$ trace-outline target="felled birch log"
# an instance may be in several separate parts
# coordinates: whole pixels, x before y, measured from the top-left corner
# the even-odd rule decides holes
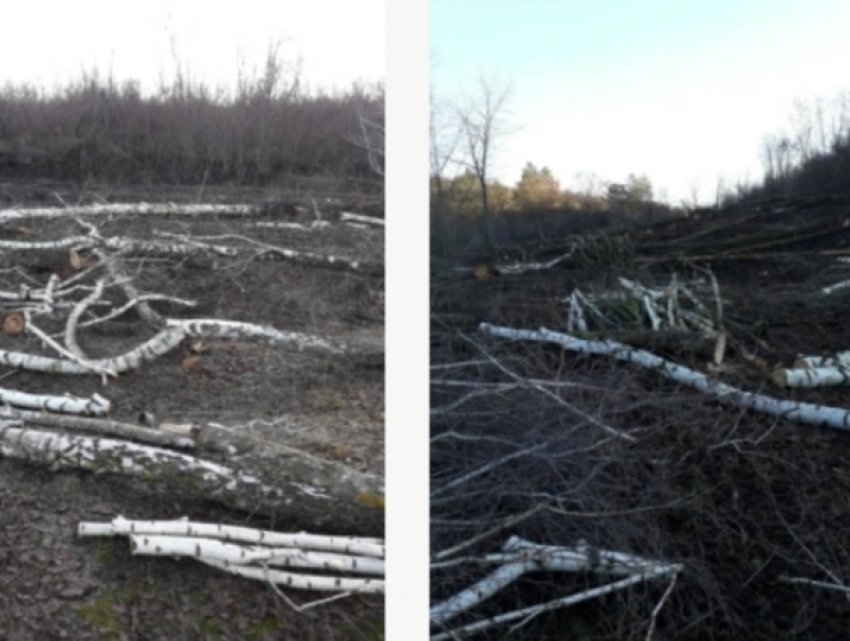
[[[196,216],[202,215],[233,216],[241,216],[261,213],[262,209],[253,205],[239,204],[226,204],[222,205],[206,204],[140,203],[115,203],[81,206],[42,208],[21,208],[0,210],[0,225],[26,218],[35,218],[50,219],[80,216],[126,215],[146,214],[151,215],[173,215]]]
[[[249,545],[230,539],[224,541],[202,535],[197,524],[185,523],[187,532],[175,535],[156,532],[140,532],[135,529],[136,523],[129,522],[131,531],[123,532],[129,536],[133,555],[162,556],[192,558],[212,565],[226,571],[248,577],[308,590],[369,593],[384,593],[384,581],[379,579],[311,575],[298,570],[313,569],[328,573],[383,576],[385,572],[383,559],[345,554],[312,551],[307,549],[275,546],[264,540],[255,545]],[[117,533],[109,524],[81,523],[78,529],[79,536],[112,535]]]
[[[350,593],[384,593],[385,589],[384,581],[372,579],[357,579],[322,576],[305,576],[264,567],[254,567],[238,565],[229,565],[202,557],[201,561],[237,575],[269,583],[277,583],[287,587],[320,591],[338,591]]]
[[[0,388],[0,403],[6,404],[15,407],[61,413],[78,414],[89,414],[100,415],[109,413],[111,405],[110,401],[96,394],[88,399],[70,396],[37,395],[19,391]]]
[[[311,534],[303,532],[297,533],[262,530],[240,526],[192,522],[185,517],[179,519],[151,521],[143,520],[131,520],[119,516],[108,522],[81,522],[78,527],[78,536],[109,536],[133,534],[153,534],[179,536],[201,536],[207,538],[228,541],[322,551],[376,558],[385,558],[385,544],[383,539],[347,536],[331,536]]]
[[[285,229],[307,231],[326,229],[332,226],[331,222],[317,220],[308,224],[285,222],[257,222],[250,225],[254,227]]]
[[[639,580],[651,579],[677,573],[682,569],[682,565],[665,563],[639,557],[620,552],[598,549],[585,545],[575,547],[538,545],[512,536],[503,547],[504,555],[488,555],[487,560],[494,562],[502,561],[503,565],[483,579],[441,603],[431,607],[429,616],[432,625],[440,626],[489,598],[524,574],[535,571],[565,571],[569,572],[588,571],[600,574],[633,577]]]
[[[778,369],[773,372],[772,379],[778,385],[786,387],[807,388],[846,385],[850,385],[850,369],[843,367],[806,367],[808,368]]]
[[[77,246],[87,246],[92,244],[92,238],[85,236],[71,236],[60,239],[51,241],[16,241],[4,239],[0,240],[0,250],[19,251],[46,251],[64,249]]]
[[[161,236],[178,240],[186,250],[181,250],[183,254],[189,251],[206,251],[222,255],[234,257],[239,256],[249,256],[264,260],[286,260],[311,266],[336,268],[367,273],[383,273],[383,265],[376,263],[355,260],[343,257],[288,249],[260,242],[252,239],[236,236],[249,244],[239,246],[211,245],[182,234],[162,232]]]
[[[274,487],[288,488],[291,484],[296,492],[305,491],[317,499],[312,503],[304,502],[297,507],[297,515],[301,520],[311,524],[310,529],[332,530],[367,536],[383,536],[384,518],[383,510],[375,507],[376,499],[382,502],[384,494],[384,481],[381,477],[361,472],[337,462],[320,459],[296,449],[217,424],[209,423],[201,427],[196,439],[197,447],[216,452],[224,460],[269,480]],[[349,528],[337,528],[336,524],[349,524]]]
[[[241,254],[257,253],[259,258],[268,259],[281,259],[308,266],[338,269],[373,275],[382,275],[384,271],[384,264],[351,259],[339,256],[319,254],[282,248],[272,247],[258,251],[247,248],[240,248]]]
[[[125,354],[109,358],[88,360],[85,366],[73,361],[9,351],[0,350],[0,364],[12,367],[55,374],[89,374],[95,371],[102,371],[106,370],[117,373],[125,372],[136,368],[143,362],[157,357],[168,352],[176,347],[185,336],[184,332],[180,327],[161,332],[146,342]]]
[[[183,329],[187,335],[202,338],[225,339],[265,340],[275,342],[295,344],[300,349],[314,349],[347,356],[359,363],[365,365],[379,366],[383,364],[385,355],[384,345],[382,341],[368,340],[352,340],[344,341],[319,337],[303,333],[284,331],[271,327],[235,321],[226,321],[214,319],[197,319],[189,320],[167,319],[166,326],[171,329]]]
[[[207,338],[242,339],[264,339],[275,342],[295,343],[299,348],[312,348],[324,350],[334,353],[342,353],[346,350],[343,344],[326,339],[296,332],[286,332],[270,327],[235,321],[227,321],[212,319],[200,319],[186,320],[168,319],[165,326],[170,329],[178,329],[190,336]]]
[[[793,368],[809,368],[832,367],[840,366],[841,367],[850,367],[850,351],[836,353],[834,356],[800,356],[794,363]]]
[[[358,563],[357,559],[345,556],[262,546],[242,546],[227,542],[208,540],[198,536],[184,537],[135,533],[129,536],[133,547],[133,554],[156,556],[200,557],[225,564],[234,564],[247,565],[265,561],[268,565],[292,568],[306,568],[362,574],[381,575],[385,571],[383,562],[373,559],[365,559]],[[334,577],[323,577],[332,581]]]
[[[512,340],[524,340],[553,343],[571,351],[610,356],[618,360],[630,362],[658,372],[665,377],[714,396],[722,402],[744,409],[750,409],[800,422],[843,429],[850,429],[850,410],[834,407],[779,399],[738,389],[683,366],[666,360],[653,354],[612,341],[588,341],[542,328],[538,331],[514,329],[482,323],[479,328],[484,333]]]
[[[320,254],[270,246],[254,247],[243,245],[237,246],[212,244],[188,239],[176,242],[143,240],[115,237],[96,239],[85,237],[73,237],[54,241],[31,242],[21,241],[0,241],[0,249],[23,251],[45,251],[66,248],[70,246],[95,248],[100,247],[123,252],[128,256],[139,254],[143,255],[164,257],[171,256],[213,256],[231,258],[255,257],[262,260],[284,260],[304,265],[345,270],[371,274],[379,274],[383,272],[383,264],[357,260],[339,256]]]
[[[19,421],[0,421],[0,453],[7,456],[46,464],[52,468],[86,470],[100,474],[108,473],[143,479],[148,486],[202,500],[217,501],[229,507],[252,513],[272,516],[294,527],[377,537],[383,533],[384,513],[363,497],[383,496],[383,481],[342,465],[317,459],[301,452],[263,441],[261,447],[255,446],[245,435],[231,434],[225,463],[216,463],[180,452],[108,438],[71,435],[21,427]],[[223,446],[218,429],[201,431],[198,444]],[[242,447],[235,452],[234,443]]]
[[[23,369],[59,374],[86,374],[106,372],[112,374],[125,372],[139,367],[142,363],[162,355],[177,347],[186,336],[217,338],[242,338],[255,339],[260,338],[280,342],[294,343],[303,348],[319,349],[341,354],[370,358],[379,352],[362,351],[361,346],[353,345],[295,332],[285,332],[273,328],[247,323],[210,319],[188,320],[165,319],[167,327],[149,340],[123,355],[80,362],[10,351],[0,350],[0,364]]]
[[[432,635],[429,641],[450,641],[467,638],[486,629],[519,620],[518,626],[522,626],[522,621],[527,621],[545,612],[574,605],[595,598],[600,597],[645,581],[649,578],[641,574],[634,574],[618,581],[589,589],[545,603],[507,612],[487,618],[444,632]],[[676,577],[674,573],[668,592],[674,583]]]
[[[137,424],[120,422],[105,418],[98,418],[83,416],[72,416],[65,414],[60,415],[8,407],[0,410],[0,418],[15,419],[22,422],[24,426],[47,426],[84,432],[89,432],[128,439],[132,439],[140,442],[186,449],[193,449],[196,445],[195,437],[184,433],[177,433],[164,429],[154,429]]]
[[[342,212],[340,217],[341,221],[350,221],[377,226],[384,227],[386,223],[384,219],[352,213]]]
[[[850,280],[845,280],[823,288],[821,290],[823,294],[828,295],[838,290],[850,287]]]

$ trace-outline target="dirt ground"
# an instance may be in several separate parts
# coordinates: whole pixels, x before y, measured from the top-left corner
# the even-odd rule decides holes
[[[69,473],[56,473],[6,458],[0,461],[0,549],[4,571],[0,577],[0,639],[383,639],[383,601],[379,598],[346,599],[298,614],[268,586],[222,574],[201,564],[130,557],[127,540],[79,540],[74,533],[80,520],[106,521],[116,517],[170,519],[185,516],[211,522],[236,523],[287,530],[286,523],[264,522],[211,505],[199,505],[171,496],[154,495],[124,480]],[[142,411],[168,422],[238,426],[269,439],[382,477],[384,464],[384,375],[382,365],[295,347],[234,341],[209,341],[209,351],[194,358],[180,348],[104,385],[97,376],[61,377],[6,368],[0,374],[2,387],[35,393],[106,396],[112,403],[111,418],[135,423]],[[162,316],[242,321],[344,341],[380,354],[383,344],[383,277],[247,257],[208,260],[140,259],[124,264],[138,290],[195,300],[195,308],[152,302]],[[272,206],[263,218],[130,216],[90,217],[102,235],[151,240],[170,233],[220,237],[233,234],[281,247],[378,263],[383,263],[383,231],[352,229],[338,223],[325,230],[303,231],[253,226],[258,222],[311,220]],[[94,202],[96,193],[112,202],[195,202],[198,188],[101,188],[52,183],[0,182],[0,208]],[[68,275],[66,250],[51,252],[5,252],[0,258],[0,289],[17,290],[21,283],[42,288],[52,272]],[[79,332],[80,345],[91,358],[123,353],[155,335],[133,311],[112,322]],[[27,220],[0,227],[0,239],[43,241],[86,233],[75,222]],[[293,195],[266,190],[206,188],[202,202],[266,203],[293,199]],[[0,349],[52,355],[32,337],[1,335]],[[317,205],[326,218],[333,219],[344,205],[317,198]],[[61,331],[61,324],[39,316],[35,321],[48,333]],[[320,594],[286,593],[297,604],[317,599]],[[245,244],[232,236],[221,242]]]

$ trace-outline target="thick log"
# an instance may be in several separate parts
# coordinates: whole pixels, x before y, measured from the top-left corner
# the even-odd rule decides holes
[[[777,369],[772,376],[774,382],[778,385],[788,387],[808,388],[846,385],[850,384],[850,368],[835,366],[837,367],[810,367],[795,369]]]
[[[268,483],[290,494],[295,493],[300,497],[295,503],[276,506],[257,506],[257,512],[285,515],[297,522],[309,525],[309,529],[331,533],[336,532],[361,536],[383,536],[384,510],[376,507],[376,503],[383,503],[384,481],[381,477],[363,473],[340,463],[320,459],[301,451],[243,432],[208,423],[200,431],[197,440],[198,448],[207,447],[223,454],[224,460],[237,466],[248,473],[258,475]]]
[[[184,453],[115,439],[70,435],[22,427],[22,421],[7,420],[0,423],[0,454],[24,460],[45,463],[53,469],[74,469],[139,478],[156,490],[202,500],[212,500],[242,511],[271,516],[287,523],[288,527],[367,536],[383,536],[385,512],[375,505],[384,495],[383,480],[357,471],[340,464],[321,460],[299,451],[221,427],[206,426],[197,439],[199,451],[204,448],[222,453],[220,462],[214,462]]]

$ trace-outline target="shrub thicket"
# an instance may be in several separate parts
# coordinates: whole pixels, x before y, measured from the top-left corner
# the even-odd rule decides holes
[[[304,90],[298,69],[285,68],[273,52],[266,64],[265,73],[240,79],[235,90],[213,89],[180,73],[170,83],[162,81],[156,93],[144,95],[135,81],[123,81],[93,71],[52,90],[8,83],[0,89],[0,173],[8,177],[148,183],[229,183],[249,185],[281,184],[290,176],[331,176],[337,179],[368,181],[373,178],[366,151],[351,142],[359,130],[360,117],[383,123],[384,88],[382,84],[368,86],[359,82],[344,90]]]

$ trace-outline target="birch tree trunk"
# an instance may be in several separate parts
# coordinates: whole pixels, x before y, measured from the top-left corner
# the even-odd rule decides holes
[[[219,463],[182,452],[110,438],[71,435],[25,427],[25,421],[7,420],[0,422],[0,455],[48,464],[52,469],[86,470],[99,474],[114,474],[141,479],[148,487],[169,494],[177,493],[192,498],[217,501],[228,507],[285,521],[289,529],[300,528],[326,532],[371,536],[383,536],[384,513],[380,506],[384,491],[382,480],[337,463],[320,460],[305,453],[223,428],[209,426],[202,429],[197,437],[200,451],[218,452]]]

